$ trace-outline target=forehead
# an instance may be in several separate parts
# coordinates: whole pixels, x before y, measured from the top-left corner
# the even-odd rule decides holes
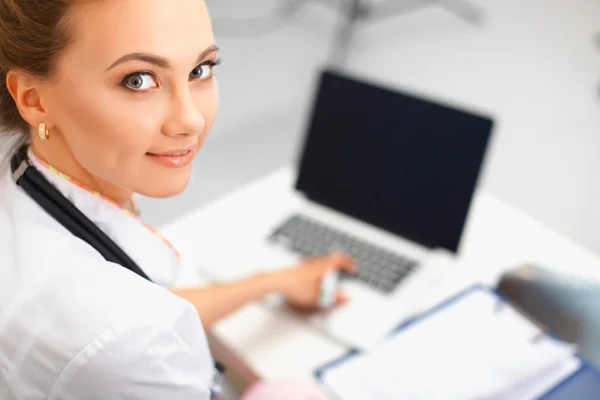
[[[213,34],[207,9],[204,0],[99,0],[91,2],[84,2],[72,8],[69,15],[69,20],[73,36],[73,41],[68,52],[75,53],[88,58],[92,58],[97,62],[99,58],[106,58],[107,63],[130,52],[147,52],[172,59],[176,61],[186,58],[195,59],[202,50],[214,43]]]

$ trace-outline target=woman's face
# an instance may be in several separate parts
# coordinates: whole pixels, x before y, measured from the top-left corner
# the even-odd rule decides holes
[[[95,181],[126,192],[135,192],[153,197],[166,197],[182,192],[189,180],[193,161],[213,123],[217,112],[217,90],[212,71],[217,55],[206,5],[202,0],[103,0],[75,6],[69,13],[73,26],[73,41],[60,56],[44,106],[53,125],[51,132],[67,147],[74,158]]]

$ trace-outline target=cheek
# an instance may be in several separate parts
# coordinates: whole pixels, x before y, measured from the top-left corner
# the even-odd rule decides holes
[[[100,88],[83,88],[77,90],[59,91],[55,104],[61,104],[58,112],[57,124],[71,150],[80,163],[91,173],[100,177],[105,177],[113,170],[120,170],[120,173],[125,173],[135,167],[135,162],[145,154],[159,130],[157,119],[160,107],[153,105],[152,101],[143,101],[126,93],[121,93],[119,88],[108,91]]]
[[[196,100],[196,107],[202,115],[205,121],[205,127],[202,133],[204,138],[209,134],[216,119],[218,112],[218,89],[217,89],[216,81],[207,89],[198,91],[195,96]]]
[[[118,87],[78,87],[76,91],[71,89],[71,85],[58,86],[52,104],[57,105],[51,112],[56,118],[55,122],[71,151],[79,163],[91,174],[115,185],[152,197],[167,197],[181,192],[189,182],[190,169],[172,170],[156,166],[144,157],[146,153],[157,145],[164,146],[167,141],[175,139],[165,137],[162,133],[162,125],[171,117],[169,113],[172,107],[171,100],[168,94],[152,93],[147,96],[131,94]],[[218,96],[216,84],[198,85],[192,89],[196,108],[205,120],[205,126],[197,147],[200,147],[214,124],[218,110]]]

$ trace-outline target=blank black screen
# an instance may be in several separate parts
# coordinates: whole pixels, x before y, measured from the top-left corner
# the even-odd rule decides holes
[[[322,75],[309,126],[296,187],[311,200],[431,248],[442,247],[453,252],[457,251],[492,129],[492,120],[354,79],[331,71],[325,71]]]

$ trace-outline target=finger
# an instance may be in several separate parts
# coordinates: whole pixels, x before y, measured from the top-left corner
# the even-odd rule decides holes
[[[328,257],[327,261],[333,268],[340,269],[349,273],[354,273],[358,271],[358,267],[355,261],[349,256],[343,253],[333,253]]]
[[[338,305],[342,305],[347,303],[351,300],[350,299],[345,293],[340,290],[339,289],[336,293],[335,304]]]

